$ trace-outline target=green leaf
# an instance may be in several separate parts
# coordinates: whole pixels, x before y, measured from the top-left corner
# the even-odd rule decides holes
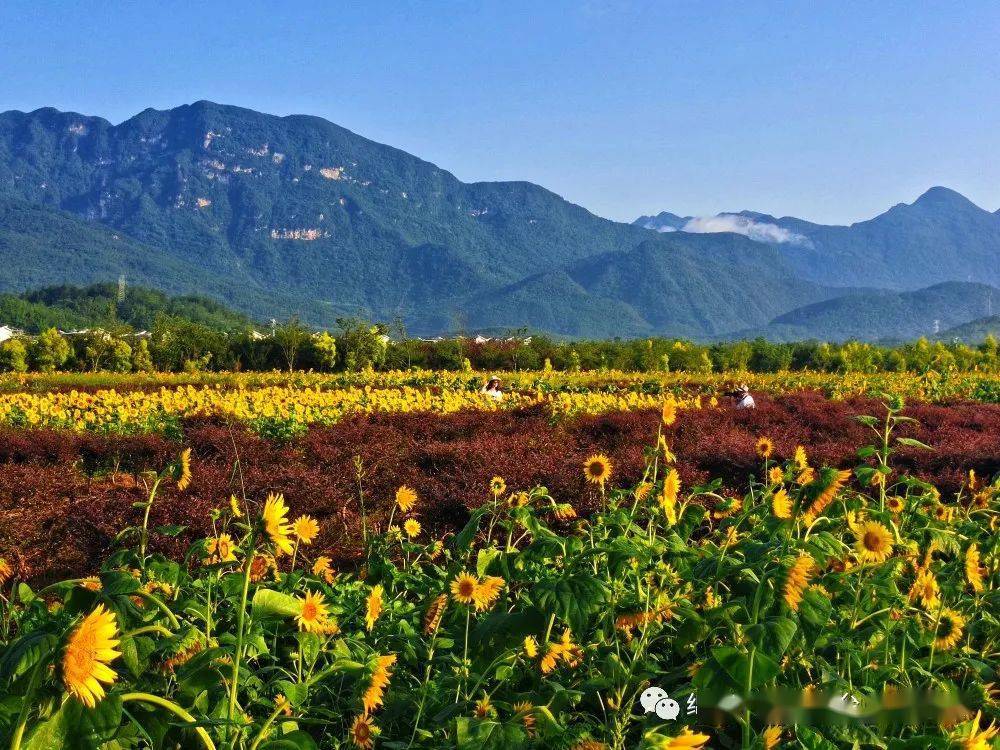
[[[590,616],[601,609],[609,597],[609,593],[603,583],[596,579],[590,573],[579,573],[551,581],[543,581],[536,588],[536,604],[542,611],[553,611],[570,625],[571,629],[576,633],[586,633]]]
[[[95,708],[91,709],[83,707],[80,712],[78,727],[74,733],[85,746],[99,746],[112,740],[115,736],[121,723],[123,715],[121,699],[116,695],[110,694],[98,703]]]
[[[901,437],[897,438],[897,442],[903,445],[910,447],[933,451],[933,448],[918,440],[912,438]]]
[[[29,585],[23,582],[20,582],[17,587],[17,592],[18,600],[23,604],[28,604],[36,598],[35,594]]]
[[[468,551],[474,538],[478,531],[479,525],[482,519],[488,511],[488,506],[483,506],[473,511],[466,525],[459,534],[454,537],[454,549],[459,552],[464,552]]]
[[[297,598],[288,594],[268,589],[259,589],[255,592],[252,602],[252,615],[255,619],[268,618],[285,618],[295,616],[300,611],[300,604]]]
[[[298,635],[299,646],[303,661],[306,666],[310,668],[314,665],[319,655],[321,647],[319,636],[317,634],[308,632],[300,632]]]
[[[820,734],[814,730],[804,725],[797,725],[795,730],[797,738],[801,746],[807,750],[837,750],[836,745],[828,741]]]
[[[34,667],[40,659],[44,658],[54,650],[58,642],[57,638],[52,634],[41,632],[35,632],[18,639],[11,647],[7,649],[0,664],[0,680],[9,681],[17,678],[24,674]]]
[[[308,688],[306,684],[300,683],[293,683],[287,680],[280,680],[276,682],[277,692],[284,694],[292,706],[298,707],[304,704],[308,696]]]
[[[132,594],[140,588],[140,584],[138,580],[130,574],[118,571],[107,571],[100,574],[101,585],[101,589],[104,594],[108,596],[115,596]]]
[[[768,681],[778,673],[779,669],[778,663],[765,654],[759,651],[753,652],[752,669],[750,655],[742,652],[735,648],[725,646],[713,648],[711,652],[713,659],[725,672],[732,679],[736,686],[743,690],[752,689]]]
[[[804,593],[799,609],[800,616],[811,625],[822,627],[826,625],[832,613],[832,602],[822,593],[815,589],[807,589]]]
[[[162,535],[173,537],[180,536],[187,528],[187,526],[172,524],[167,525],[162,525],[155,528],[156,532]]]
[[[55,714],[35,726],[23,746],[25,750],[70,750],[72,743],[72,733],[76,731],[82,709],[82,705],[76,700],[71,698],[65,702]]]
[[[797,624],[793,619],[786,617],[769,618],[763,622],[747,628],[747,636],[753,640],[766,654],[776,659],[780,659],[784,654],[797,630]]]
[[[261,750],[316,750],[317,746],[314,740],[308,733],[301,730],[296,730],[277,739],[271,740],[261,745]]]

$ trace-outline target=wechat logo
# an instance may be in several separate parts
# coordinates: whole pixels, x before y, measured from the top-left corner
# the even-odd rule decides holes
[[[658,718],[667,721],[675,720],[678,716],[680,712],[680,706],[678,702],[669,697],[665,690],[657,687],[649,687],[640,695],[640,703],[646,713],[655,713]]]

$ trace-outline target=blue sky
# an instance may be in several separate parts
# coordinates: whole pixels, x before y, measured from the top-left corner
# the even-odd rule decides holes
[[[148,107],[166,108],[204,98],[279,114],[312,113],[436,163],[464,180],[533,180],[603,216],[623,220],[662,210],[698,215],[744,208],[838,224],[867,218],[936,184],[953,187],[990,211],[1000,206],[1000,4],[993,2],[689,2],[612,0],[465,2],[93,2],[4,0],[0,13],[0,111],[55,106],[120,121]]]

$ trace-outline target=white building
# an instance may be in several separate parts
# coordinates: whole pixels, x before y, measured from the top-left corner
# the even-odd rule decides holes
[[[19,335],[23,334],[23,331],[6,325],[0,325],[0,342],[2,342]]]

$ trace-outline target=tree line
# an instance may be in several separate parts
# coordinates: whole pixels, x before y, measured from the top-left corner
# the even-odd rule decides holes
[[[327,371],[421,368],[451,370],[618,370],[648,372],[685,371],[689,372],[806,370],[832,372],[922,371],[1000,371],[1000,355],[996,339],[989,335],[980,346],[920,340],[892,347],[853,341],[839,344],[816,342],[773,343],[763,339],[707,344],[678,339],[604,340],[561,341],[542,335],[480,340],[465,337],[431,340],[408,337],[402,324],[387,326],[353,318],[339,319],[335,330],[315,332],[294,317],[262,333],[251,327],[230,332],[178,316],[158,315],[150,331],[140,335],[127,325],[100,326],[66,336],[52,327],[32,336],[19,336],[0,343],[0,372],[73,370],[78,371],[192,371],[209,370],[268,371],[277,369]]]

